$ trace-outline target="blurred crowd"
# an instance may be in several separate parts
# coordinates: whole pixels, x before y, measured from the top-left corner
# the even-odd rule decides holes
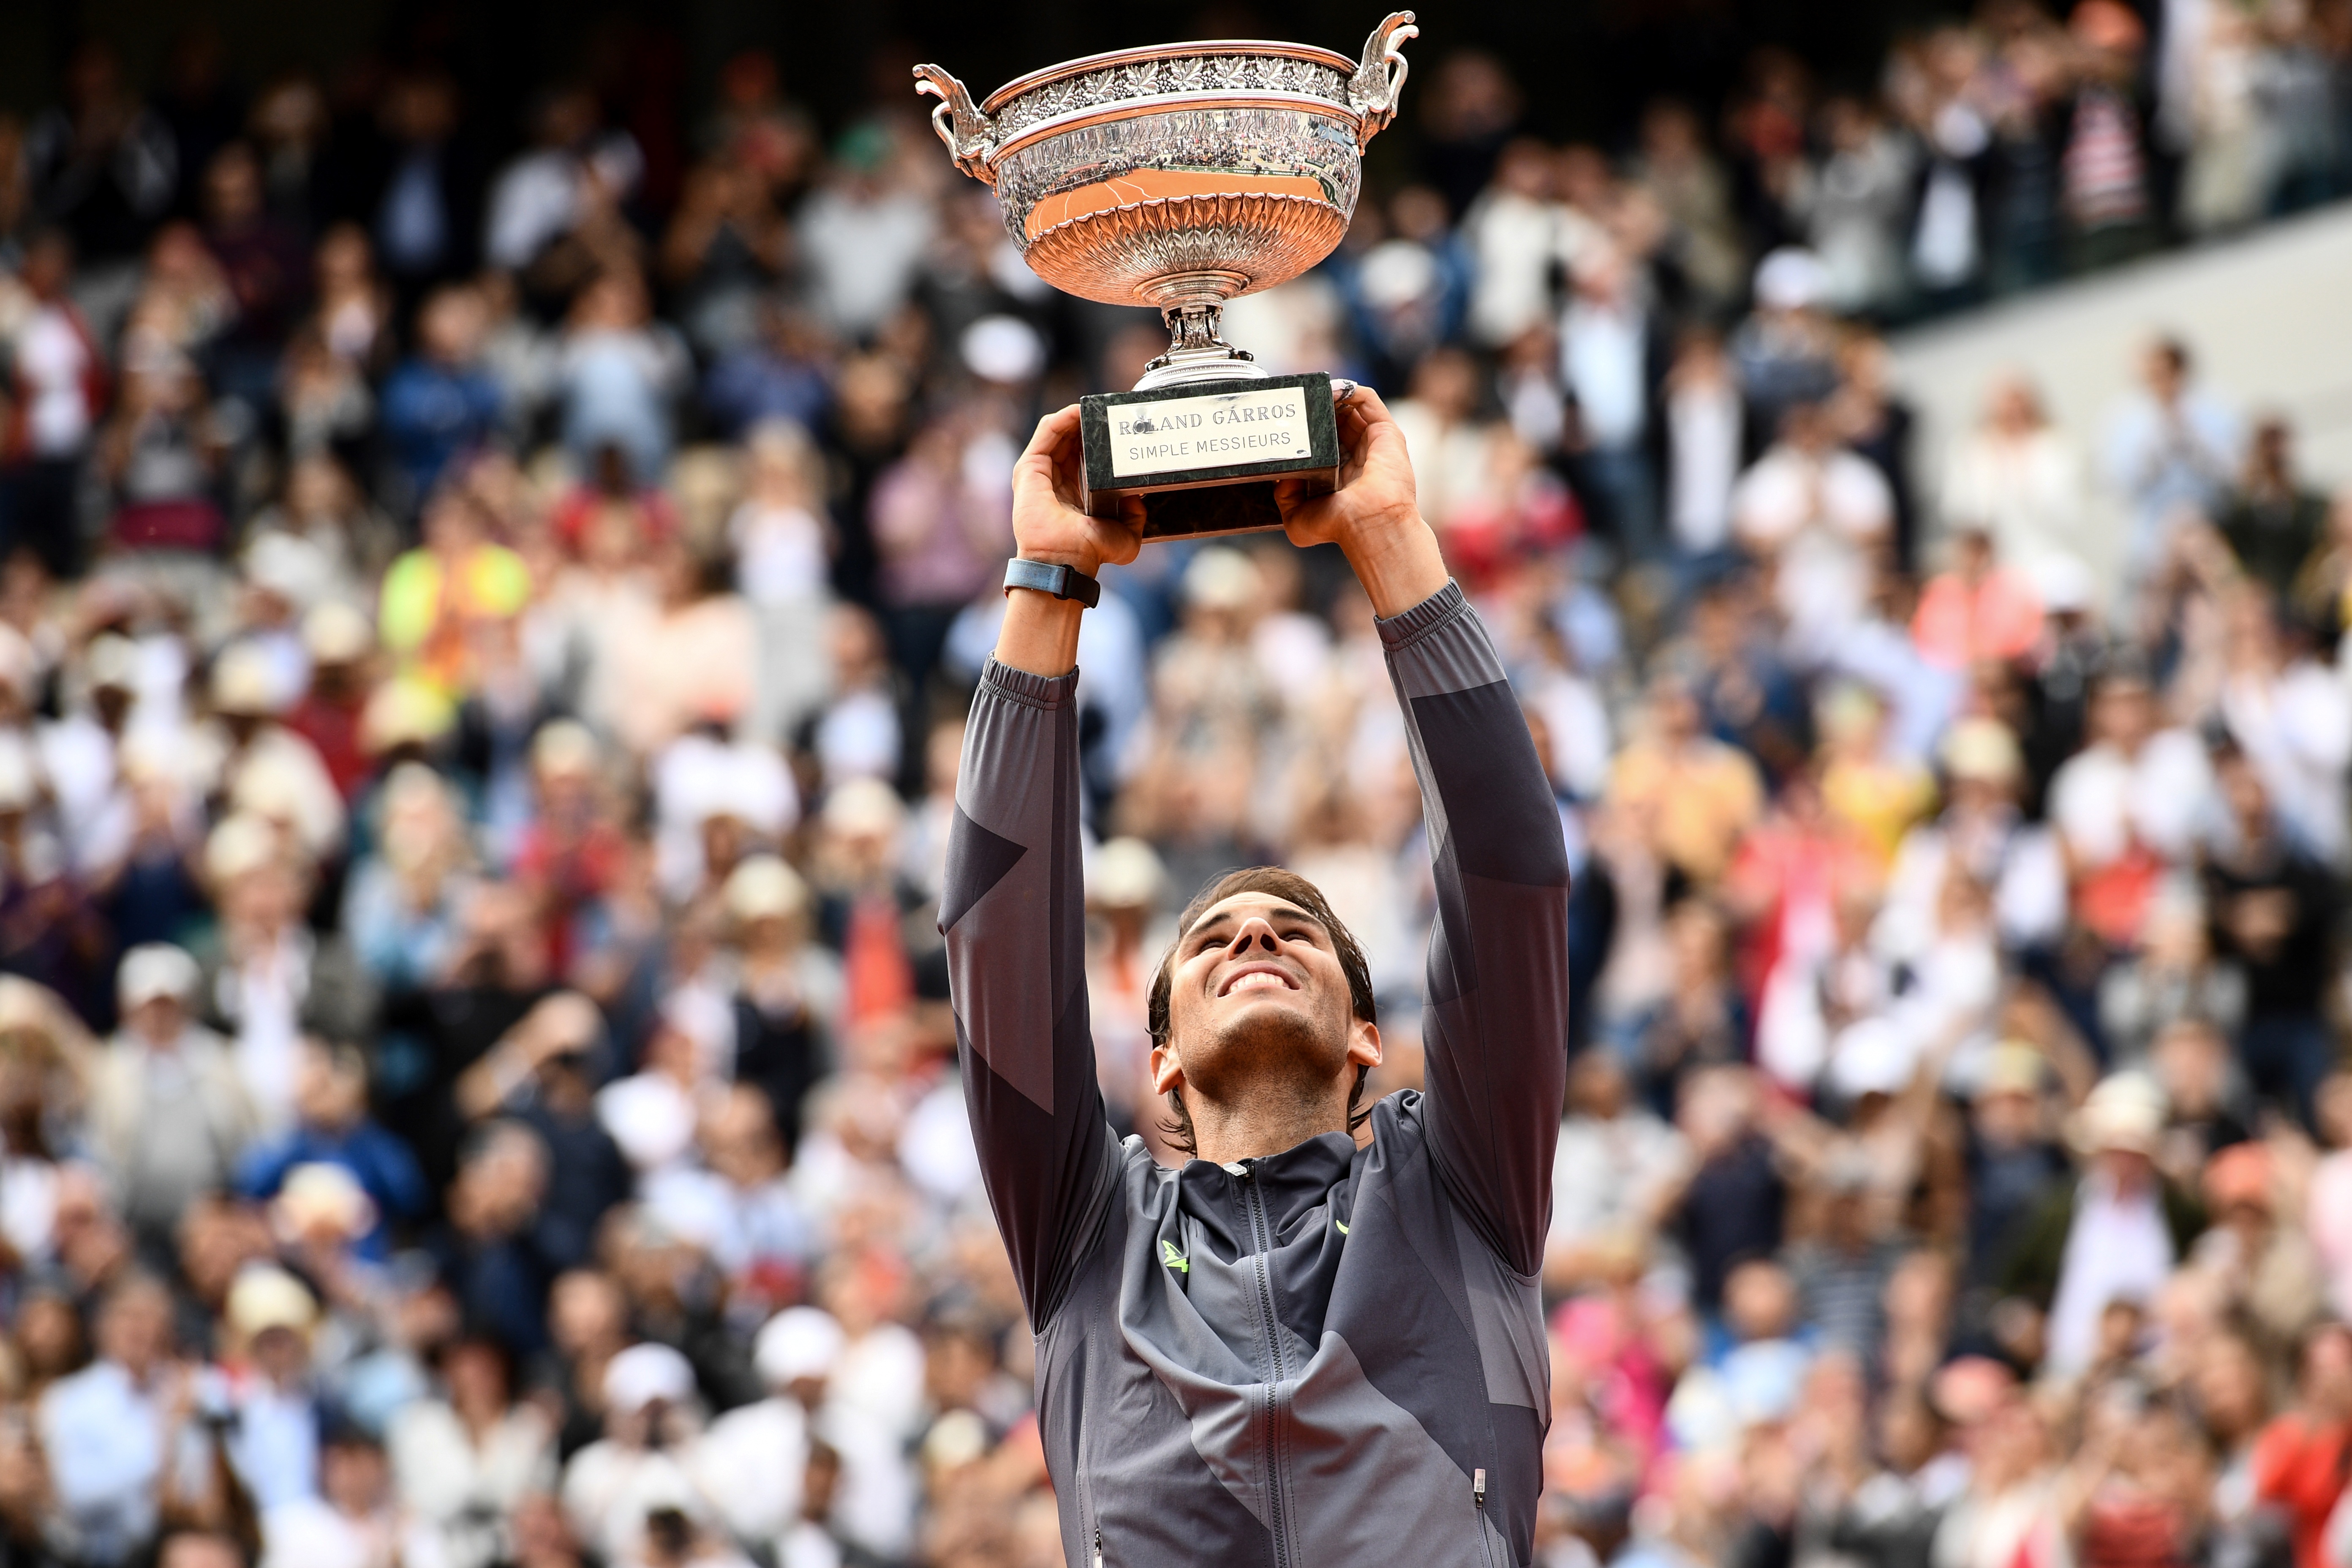
[[[908,95],[824,134],[757,52],[731,60],[696,117],[578,85],[490,102],[427,60],[245,84],[200,29],[142,87],[101,42],[73,54],[53,108],[0,134],[0,1563],[79,1568],[1046,1567],[1061,1551],[1031,1405],[1032,1344],[971,1154],[936,918],[966,698],[994,636],[1013,459],[1040,411],[1132,379],[1167,340],[1156,318],[1056,296],[1023,266],[987,190],[955,175]],[[2085,0],[2065,16],[2000,0],[1901,43],[1872,94],[1817,92],[1801,60],[1763,50],[1721,116],[1660,100],[1610,146],[1532,141],[1507,66],[1460,53],[1416,76],[1417,123],[1328,264],[1228,311],[1227,332],[1275,368],[1341,371],[1381,386],[1409,434],[1424,510],[1496,640],[1555,784],[1575,867],[1573,1058],[1547,1268],[1554,1397],[1540,1550],[1547,1566],[2352,1564],[2352,1076],[2343,1068],[2352,504],[2315,491],[2259,388],[2210,385],[2189,343],[2155,341],[2101,429],[2059,429],[2018,377],[1948,451],[1916,451],[1879,329],[2321,201],[2352,188],[2352,5]],[[1145,988],[1177,907],[1223,868],[1279,859],[1322,886],[1369,953],[1390,1044],[1377,1091],[1416,1086],[1428,847],[1370,609],[1340,562],[1263,536],[1149,549],[1087,616],[1079,656],[1094,1036],[1113,1118],[1172,1159],[1146,1076]],[[2099,496],[2128,520],[2120,574],[2099,578],[2075,554]]]

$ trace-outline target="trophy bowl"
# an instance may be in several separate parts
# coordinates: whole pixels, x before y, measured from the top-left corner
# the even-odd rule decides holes
[[[1396,12],[1374,29],[1359,60],[1307,45],[1244,40],[1195,42],[1123,50],[1067,61],[1013,79],[976,106],[962,83],[937,65],[917,66],[918,90],[939,97],[931,121],[961,170],[994,186],[1013,240],[1037,275],[1069,293],[1106,303],[1158,307],[1171,330],[1171,352],[1151,363],[1139,390],[1263,377],[1265,373],[1220,336],[1222,304],[1297,277],[1328,255],[1343,237],[1358,200],[1362,148],[1392,120],[1407,71],[1400,46],[1417,33],[1412,12]]]

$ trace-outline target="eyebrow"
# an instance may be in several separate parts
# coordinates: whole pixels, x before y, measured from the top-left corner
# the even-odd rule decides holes
[[[1223,908],[1205,914],[1185,930],[1180,941],[1189,941],[1211,928],[1237,918],[1239,911],[1230,908]],[[1294,918],[1305,921],[1328,935],[1328,928],[1309,911],[1286,901],[1265,912],[1271,916]]]

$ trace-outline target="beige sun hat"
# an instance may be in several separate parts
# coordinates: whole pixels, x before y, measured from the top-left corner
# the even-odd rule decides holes
[[[2164,1127],[2168,1107],[2164,1092],[2152,1078],[2135,1070],[2112,1074],[2095,1086],[2075,1113],[2069,1129],[2070,1140],[2079,1153],[2089,1156],[2114,1151],[2153,1156]]]

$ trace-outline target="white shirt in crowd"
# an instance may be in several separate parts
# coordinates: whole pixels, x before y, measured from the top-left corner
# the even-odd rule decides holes
[[[2049,1315],[2044,1371],[2061,1378],[2071,1376],[2088,1367],[2096,1352],[2100,1317],[2112,1301],[2150,1301],[2170,1277],[2176,1259],[2157,1184],[2152,1177],[2129,1194],[2120,1194],[2112,1179],[2095,1170],[2082,1181],[2064,1247],[2058,1287]]]
[[[2338,678],[2315,661],[2300,660],[2268,680],[2244,674],[2230,677],[2221,693],[2221,715],[2232,739],[2252,763],[2280,815],[2308,850],[2330,864],[2342,865],[2347,856],[2347,837],[2344,793],[2347,765],[2352,763],[2352,706]]]
[[[2057,770],[2051,785],[2050,816],[2077,863],[2092,867],[2106,866],[2124,855],[2134,838],[2167,859],[2179,862],[2190,854],[2201,816],[2213,797],[2214,780],[2204,746],[2190,731],[2168,729],[2150,737],[2133,756],[2109,742],[2094,745],[2072,757]]]
[[[91,369],[92,348],[62,306],[52,303],[35,308],[14,340],[14,358],[17,378],[26,390],[25,427],[30,450],[39,458],[67,458],[79,451],[89,437],[94,419],[86,380]]]
[[[1737,386],[1727,376],[1682,382],[1668,393],[1664,411],[1669,446],[1668,521],[1675,542],[1685,552],[1698,553],[1720,550],[1729,540],[1732,520],[1732,498],[1738,475],[1743,427],[1742,402]]]
[[[1639,444],[1646,430],[1645,359],[1647,331],[1646,311],[1631,300],[1600,300],[1580,293],[1564,310],[1559,325],[1562,381],[1576,397],[1583,435],[1592,446],[1606,450],[1622,450]]]
[[[2054,426],[2015,434],[1979,429],[1957,441],[1944,468],[1939,499],[1942,516],[1948,524],[1976,523],[1991,533],[1999,561],[2031,572],[2051,556],[2079,553],[2078,533],[2084,506],[2084,469],[2080,449]]]

